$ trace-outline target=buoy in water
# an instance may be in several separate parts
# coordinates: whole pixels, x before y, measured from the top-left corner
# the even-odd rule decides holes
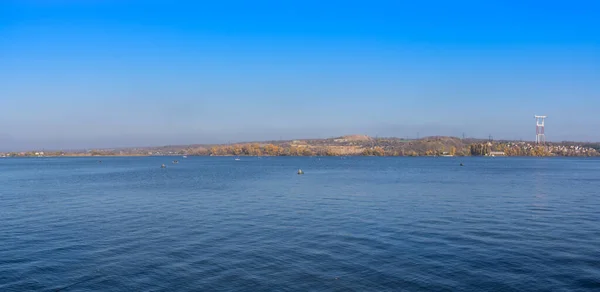
[[[464,166],[463,163],[460,163],[460,166]]]
[[[300,168],[297,173],[299,175],[305,174],[304,173]]]
[[[161,168],[166,168],[166,166],[167,165],[163,164],[162,163]]]

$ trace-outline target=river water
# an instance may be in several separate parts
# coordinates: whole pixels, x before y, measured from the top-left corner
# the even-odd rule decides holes
[[[0,291],[524,291],[591,291],[600,289],[600,160],[569,158],[352,158],[242,157],[238,162],[230,157],[142,157],[136,158],[56,158],[0,159]],[[295,174],[300,167],[305,175]]]

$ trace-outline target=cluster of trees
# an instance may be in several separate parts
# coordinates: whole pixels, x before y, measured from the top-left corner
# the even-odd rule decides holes
[[[594,151],[600,152],[600,143],[590,143],[582,145],[582,147],[590,148],[596,150]]]
[[[470,155],[469,147],[462,143],[461,139],[438,137],[428,137],[428,138],[417,140],[397,140],[390,144],[383,145],[387,156],[395,153],[399,153],[399,156],[437,156],[441,155],[464,156]]]
[[[103,150],[91,150],[90,152],[89,150],[89,155],[94,156],[114,156],[118,154],[119,153],[115,151]]]
[[[541,146],[537,146],[537,147],[530,148],[525,150],[526,156],[540,156],[538,157],[551,156],[552,154],[552,153],[548,151],[545,147]]]
[[[20,153],[14,152],[12,152],[5,154],[11,157],[29,157],[36,156],[35,153],[30,151],[30,152]]]
[[[445,147],[438,147],[430,149],[413,149],[407,145],[402,145],[406,147],[380,147],[382,146],[367,147],[353,146],[358,147],[356,152],[350,151],[343,151],[333,146],[283,145],[268,144],[260,145],[255,143],[250,144],[216,145],[209,148],[200,147],[187,149],[186,154],[190,155],[209,156],[207,155],[220,156],[345,156],[349,155],[370,156],[434,156],[447,154],[452,155],[459,155],[463,156],[468,155],[468,151],[464,149],[459,152],[455,146],[450,146],[447,152]]]
[[[542,157],[549,156],[553,155],[551,151],[547,148],[543,146],[537,146],[533,147],[514,145],[510,146],[506,144],[496,144],[492,146],[486,143],[482,144],[472,144],[469,146],[471,155],[476,156],[484,156],[490,154],[491,151],[498,151],[503,152],[507,156],[535,156]]]
[[[503,150],[506,156],[532,156],[543,157],[550,156],[554,155],[549,148],[543,146],[527,147],[521,147],[514,145],[516,146],[507,147],[509,146],[503,147]],[[554,153],[559,155],[570,156],[566,153]]]
[[[377,147],[379,146],[368,149],[365,149],[362,154],[366,156],[384,156],[386,155],[385,150],[381,147]],[[392,156],[396,156],[398,155],[394,155]]]
[[[271,144],[261,145],[255,143],[251,144],[218,145],[207,148],[200,147],[186,150],[187,155],[192,155],[235,156],[344,156],[351,155],[374,156],[415,156],[426,155],[426,153],[422,153],[412,150],[384,149],[386,148],[378,146],[366,148],[353,154],[341,151],[334,147],[325,146],[287,145],[279,145]],[[438,154],[437,152],[432,152],[432,156]]]
[[[26,152],[21,152],[19,153],[15,152],[11,152],[4,154],[10,157],[32,157],[41,156],[40,152],[30,151]],[[65,152],[61,151],[56,151],[58,152],[42,152],[44,156],[60,156],[65,155]]]
[[[491,147],[489,144],[485,143],[481,144],[471,144],[469,148],[470,150],[470,154],[473,156],[482,156],[489,155],[491,151]]]
[[[230,155],[233,156],[312,156],[324,153],[316,153],[308,147],[290,146],[286,147],[272,144],[260,145],[256,143],[251,144],[220,145],[213,146],[208,149],[200,147],[192,149],[188,149],[187,153],[190,155],[203,155],[226,156]]]
[[[430,149],[425,151],[425,155],[428,156],[450,155],[454,156],[455,155],[457,155],[457,150],[456,147],[452,146],[451,146],[449,150],[450,151],[446,151],[446,147],[441,147],[441,149]],[[461,153],[458,153],[458,155],[463,156],[464,156],[462,151]]]

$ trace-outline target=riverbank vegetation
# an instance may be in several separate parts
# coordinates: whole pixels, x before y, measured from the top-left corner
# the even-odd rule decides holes
[[[588,143],[584,145],[572,142],[550,143],[543,145],[537,145],[531,142],[503,141],[488,141],[472,139],[462,139],[451,137],[428,137],[420,139],[382,138],[376,138],[359,135],[355,135],[328,139],[314,139],[282,141],[255,142],[220,145],[191,145],[113,149],[97,149],[77,151],[39,151],[0,153],[0,157],[61,156],[143,156],[166,155],[215,156],[535,156],[539,157],[552,156],[599,156],[600,144]]]

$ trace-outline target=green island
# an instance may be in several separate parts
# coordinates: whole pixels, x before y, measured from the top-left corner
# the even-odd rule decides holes
[[[536,157],[559,156],[568,156],[589,157],[600,156],[600,143],[556,142],[550,142],[540,145],[530,142],[501,140],[497,141],[478,139],[462,139],[454,137],[438,136],[426,137],[419,139],[385,138],[376,138],[363,135],[350,135],[340,137],[324,139],[308,139],[219,144],[174,145],[157,147],[144,147],[109,149],[96,149],[49,151],[40,150],[21,152],[0,152],[0,157],[60,157],[97,156],[165,156],[185,155],[194,156],[532,156]]]

